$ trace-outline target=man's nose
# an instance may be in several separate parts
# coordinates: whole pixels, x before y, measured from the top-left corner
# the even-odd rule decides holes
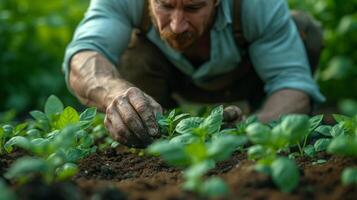
[[[172,15],[171,21],[170,23],[170,27],[173,33],[179,34],[184,32],[189,28],[187,20],[185,18],[183,11],[174,11]]]

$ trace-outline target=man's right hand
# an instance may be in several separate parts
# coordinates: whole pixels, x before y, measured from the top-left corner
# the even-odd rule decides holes
[[[154,99],[136,87],[130,87],[122,94],[114,98],[107,108],[106,110],[106,114],[104,123],[113,138],[124,145],[135,147],[145,147],[153,141],[153,138],[160,137],[159,128],[155,116],[157,112],[162,113],[162,108]]]

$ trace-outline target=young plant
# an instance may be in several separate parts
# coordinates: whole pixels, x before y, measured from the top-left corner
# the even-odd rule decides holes
[[[160,127],[160,132],[168,136],[169,139],[173,138],[174,136],[176,125],[183,119],[190,116],[188,113],[178,114],[176,109],[174,109],[166,115],[161,115],[159,112],[157,115],[157,121]]]
[[[303,149],[306,144],[306,139],[313,130],[317,127],[321,120],[321,117],[309,119],[306,115],[288,115],[283,117],[280,122],[275,123],[273,128],[267,125],[258,122],[250,125],[246,129],[248,138],[254,145],[248,149],[248,158],[252,160],[257,160],[256,170],[257,170],[271,175],[275,184],[284,192],[290,192],[298,185],[299,179],[298,167],[296,165],[295,161],[287,158],[278,156],[279,153],[284,152],[289,152],[290,148],[297,145],[299,148],[300,154],[303,154]]]
[[[237,148],[245,144],[246,140],[246,136],[240,136],[229,134],[225,134],[220,131],[223,115],[223,107],[221,106],[213,110],[207,118],[193,117],[184,119],[178,123],[175,130],[179,135],[172,138],[173,139],[159,141],[149,146],[147,150],[150,154],[162,156],[165,161],[172,165],[185,168],[184,175],[185,181],[182,187],[186,190],[193,191],[202,195],[213,197],[227,194],[228,188],[222,180],[216,177],[213,177],[206,180],[203,177],[208,171],[214,168],[217,162],[227,159]]]

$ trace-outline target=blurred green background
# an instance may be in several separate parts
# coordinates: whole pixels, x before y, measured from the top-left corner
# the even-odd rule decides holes
[[[79,106],[78,102],[68,91],[65,85],[61,67],[65,48],[72,36],[74,29],[81,19],[89,3],[89,0],[54,0],[48,1],[30,0],[0,0],[0,81],[0,112],[13,109],[19,114],[26,113],[30,110],[39,109],[43,107],[45,99],[51,94],[57,95],[66,105]],[[307,11],[316,17],[323,25],[325,32],[325,43],[326,47],[322,56],[319,70],[316,77],[323,93],[327,98],[326,106],[334,106],[338,105],[344,110],[357,109],[356,101],[357,97],[357,53],[355,49],[357,45],[357,0],[347,0],[343,1],[333,0],[288,0],[291,7]]]

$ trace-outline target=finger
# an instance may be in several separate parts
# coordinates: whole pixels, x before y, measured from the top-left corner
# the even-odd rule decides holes
[[[158,125],[156,121],[156,118],[153,112],[153,109],[150,104],[148,99],[146,98],[142,92],[133,93],[129,92],[128,94],[130,103],[134,108],[144,124],[149,134],[154,137],[159,136],[159,129]]]
[[[234,105],[230,106],[229,106],[224,109],[223,116],[223,121],[228,122],[237,121],[242,119],[243,114],[240,108],[236,106],[232,106]]]
[[[150,96],[144,93],[145,97],[150,100],[149,101],[149,102],[152,108],[153,108],[153,112],[155,115],[156,117],[157,113],[163,114],[163,110],[162,106],[158,103]]]
[[[148,144],[152,142],[151,138],[148,134],[140,118],[134,109],[129,102],[127,97],[120,97],[117,99],[117,103],[116,105],[120,115],[124,123],[129,129],[129,130],[137,136],[144,144]]]
[[[114,109],[107,110],[106,118],[105,118],[109,128],[108,130],[111,134],[113,138],[114,139],[122,144],[129,146],[143,146],[140,140],[132,133],[130,131],[126,125],[125,125],[118,112],[113,108]]]

